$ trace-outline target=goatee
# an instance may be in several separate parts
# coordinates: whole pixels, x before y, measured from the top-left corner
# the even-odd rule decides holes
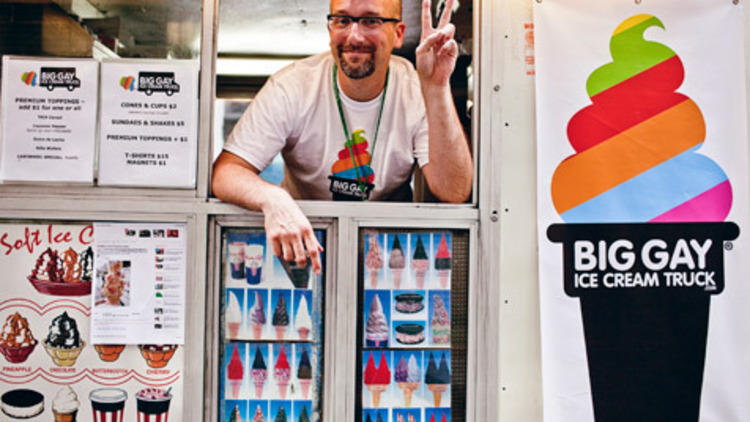
[[[370,50],[370,57],[362,63],[358,65],[351,65],[343,56],[344,48],[341,44],[337,49],[341,69],[346,76],[352,79],[360,79],[365,78],[373,74],[375,69],[375,63],[373,54]]]

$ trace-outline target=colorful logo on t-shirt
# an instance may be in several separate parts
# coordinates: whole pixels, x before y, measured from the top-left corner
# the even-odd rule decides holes
[[[588,79],[586,89],[593,103],[578,112],[569,121],[567,132],[571,144],[577,153],[564,160],[555,171],[551,186],[552,199],[559,214],[568,223],[593,222],[677,222],[724,221],[732,205],[732,190],[726,174],[711,159],[697,153],[705,139],[706,127],[700,108],[688,97],[675,91],[683,83],[684,71],[680,58],[668,46],[643,39],[644,31],[651,26],[665,27],[655,16],[643,14],[631,17],[620,24],[613,34],[610,44],[613,61],[595,70]]]
[[[120,80],[119,85],[124,89],[130,91],[134,91],[135,87],[135,78],[132,76],[125,76],[120,78]]]
[[[329,178],[331,182],[330,188],[334,200],[366,200],[373,188],[374,173],[370,165],[371,156],[368,150],[368,142],[364,135],[364,130],[358,129],[352,133],[351,140],[347,141],[343,149],[338,152],[338,160],[333,164]]]
[[[28,71],[30,72],[23,72],[21,76],[21,81],[27,85],[30,86],[35,87],[37,83],[37,76],[36,72],[32,71]]]

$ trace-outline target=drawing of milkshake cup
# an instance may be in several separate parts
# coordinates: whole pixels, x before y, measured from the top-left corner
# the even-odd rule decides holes
[[[229,259],[232,279],[243,279],[245,276],[245,254],[244,256],[245,244],[242,242],[233,242],[228,245],[229,253]]]
[[[99,388],[90,392],[89,396],[91,403],[93,414],[93,422],[124,422],[124,409],[127,398],[127,392],[118,388]]]
[[[141,390],[136,394],[138,418],[138,422],[167,422],[169,414],[169,407],[172,396],[169,390],[165,390],[156,388],[146,388]]]
[[[262,264],[263,258],[264,246],[257,244],[248,244],[244,246],[245,273],[246,279],[248,284],[255,285],[259,284],[261,280]]]

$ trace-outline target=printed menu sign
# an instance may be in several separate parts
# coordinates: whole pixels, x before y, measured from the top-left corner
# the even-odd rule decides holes
[[[110,344],[123,343],[127,344],[156,343],[184,344],[185,287],[186,283],[186,225],[182,223],[96,223],[95,228],[97,235],[94,244],[94,264],[92,304],[92,340],[97,343]]]
[[[99,177],[99,185],[180,187],[190,188],[195,186],[197,144],[198,82],[198,66],[196,61],[156,60],[143,61],[118,60],[101,62],[101,95]]]
[[[0,160],[0,176],[3,181],[22,182],[59,182],[92,183],[96,129],[98,64],[95,60],[67,59],[44,60],[40,58],[3,56],[1,124],[2,148]]]
[[[5,277],[0,296],[0,321],[3,325],[0,338],[0,420],[121,422],[126,421],[182,420],[182,371],[184,362],[182,348],[174,344],[96,344],[90,333],[90,298],[95,276],[93,261],[94,229],[91,224],[35,223],[0,224],[0,270]]]

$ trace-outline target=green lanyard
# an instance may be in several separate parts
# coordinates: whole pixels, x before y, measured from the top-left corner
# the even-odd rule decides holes
[[[359,166],[354,155],[352,145],[354,141],[350,137],[341,101],[338,87],[337,70],[337,65],[334,63],[333,70],[333,87],[340,117],[346,141],[345,146],[347,147],[354,166],[355,172],[361,191],[364,191],[365,184],[361,179],[359,171]],[[372,144],[372,151],[369,163],[363,163],[363,165],[371,165],[374,154],[385,101],[387,91],[390,68],[388,68],[386,72],[386,77],[380,105],[374,138]]]

